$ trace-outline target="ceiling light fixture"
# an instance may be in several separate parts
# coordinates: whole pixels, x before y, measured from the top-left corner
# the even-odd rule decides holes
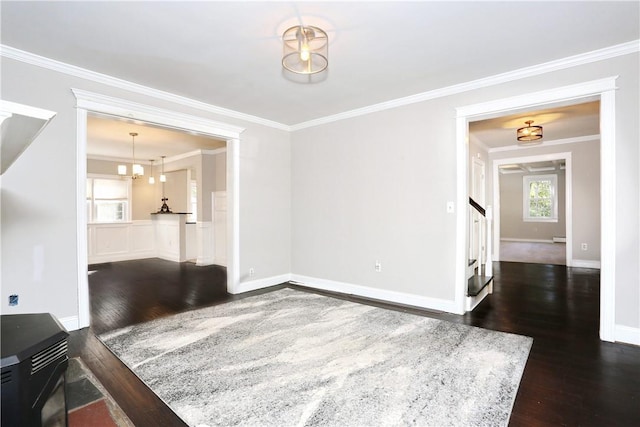
[[[132,173],[131,178],[136,179],[139,177],[144,175],[144,169],[142,165],[136,164],[135,157],[135,138],[139,134],[131,131],[129,134],[132,138]],[[127,175],[127,170],[126,165],[118,165],[118,175],[122,176]]]
[[[155,184],[155,180],[153,172],[153,164],[154,160],[152,159],[150,159],[151,167],[151,171],[148,182],[150,183],[148,184]]]
[[[161,162],[162,160],[161,169],[161,174],[159,178],[160,182],[164,183],[165,181],[166,183],[166,176],[164,173],[164,160],[166,156],[161,156]]]
[[[289,28],[283,34],[283,51],[282,64],[285,69],[296,74],[308,75],[323,72],[328,66],[328,37],[325,31],[317,27],[300,25]]]
[[[535,122],[532,120],[528,120],[524,122],[527,126],[517,129],[517,140],[525,144],[530,143],[536,143],[533,141],[537,141],[543,138],[543,130],[542,126],[531,126]]]

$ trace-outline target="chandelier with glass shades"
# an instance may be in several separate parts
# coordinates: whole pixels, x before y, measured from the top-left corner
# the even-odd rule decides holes
[[[135,138],[139,134],[135,132],[130,132],[129,134],[132,138],[132,171],[131,178],[136,179],[144,175],[144,169],[142,165],[136,163],[135,156]],[[123,164],[117,166],[118,175],[125,176],[127,175],[127,166]]]

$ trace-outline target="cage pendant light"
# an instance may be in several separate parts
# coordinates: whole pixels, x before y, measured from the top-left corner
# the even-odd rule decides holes
[[[328,37],[325,31],[317,27],[300,25],[292,27],[286,30],[283,35],[283,49],[282,66],[288,71],[297,74],[307,75],[319,73],[328,68]]]
[[[517,129],[517,140],[525,144],[530,143],[537,141],[543,138],[543,130],[542,126],[531,126],[535,122],[532,120],[528,120],[524,122],[527,126]]]

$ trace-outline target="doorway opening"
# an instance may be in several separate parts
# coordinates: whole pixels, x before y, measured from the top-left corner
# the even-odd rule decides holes
[[[79,328],[89,327],[90,323],[90,310],[88,284],[88,272],[86,188],[87,170],[87,123],[90,114],[104,115],[114,117],[141,124],[146,123],[172,130],[198,134],[225,141],[226,147],[225,157],[226,163],[226,186],[228,215],[226,228],[227,284],[227,291],[235,294],[239,284],[239,202],[238,198],[239,164],[239,137],[244,129],[198,117],[127,101],[76,89],[72,89],[77,101],[77,205],[78,227],[77,231],[78,261],[78,284]]]
[[[596,100],[600,101],[599,107],[600,117],[599,125],[601,150],[600,161],[600,188],[615,188],[615,77],[538,92],[457,108],[457,159],[458,169],[457,202],[459,206],[465,206],[469,193],[469,122],[493,118],[509,114],[549,107],[557,107]],[[601,256],[600,317],[600,339],[607,341],[614,341],[615,315],[615,268],[616,248],[615,241],[616,223],[615,192],[602,192],[600,203],[601,238],[600,249]],[[464,229],[468,221],[466,210],[458,209],[457,220],[457,254],[458,266],[456,270],[456,304],[460,312],[464,312],[466,283],[465,276],[466,258],[465,254],[469,236]]]

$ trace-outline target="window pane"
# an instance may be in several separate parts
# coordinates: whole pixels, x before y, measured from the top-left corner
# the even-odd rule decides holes
[[[115,179],[95,179],[94,180],[94,199],[126,199],[128,186],[126,180]]]
[[[125,201],[115,201],[95,200],[95,222],[111,222],[124,221],[125,219],[126,206],[127,202]]]

